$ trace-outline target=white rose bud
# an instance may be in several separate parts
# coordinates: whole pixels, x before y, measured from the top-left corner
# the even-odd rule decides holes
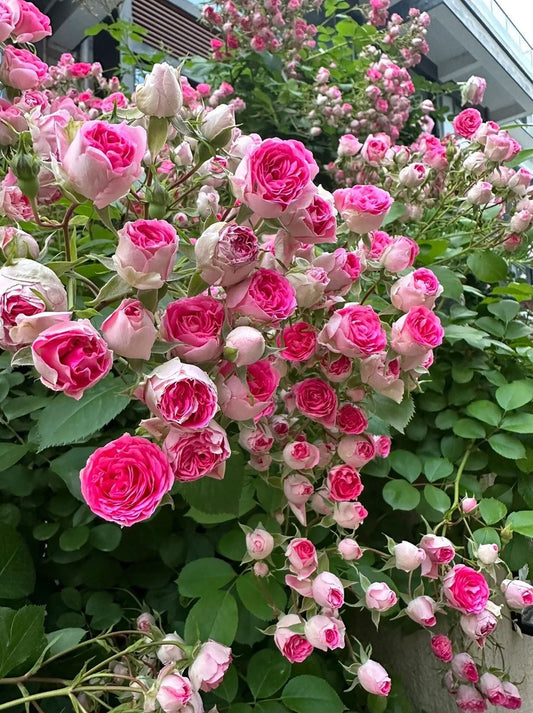
[[[499,549],[497,544],[483,544],[479,545],[477,553],[477,558],[479,562],[485,565],[490,565],[496,562],[498,558],[499,553]]]
[[[181,111],[183,104],[183,98],[179,75],[179,70],[165,62],[155,64],[151,72],[147,75],[143,84],[137,86],[135,97],[136,106],[145,115],[160,118],[176,116]]]
[[[233,109],[229,105],[221,104],[205,115],[201,125],[201,132],[204,138],[211,143],[215,143],[217,147],[225,147],[231,140],[232,129],[235,127],[235,121]]]

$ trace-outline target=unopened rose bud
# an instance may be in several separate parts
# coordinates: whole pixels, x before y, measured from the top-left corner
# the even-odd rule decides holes
[[[363,553],[359,545],[354,539],[350,538],[345,538],[339,542],[337,546],[338,551],[342,558],[346,561],[350,561],[357,560],[361,558]]]
[[[484,545],[479,545],[477,553],[477,558],[479,562],[485,565],[490,565],[496,562],[498,558],[499,553],[499,549],[497,544],[482,544]]]
[[[135,97],[136,106],[143,114],[160,118],[176,116],[182,109],[183,99],[178,69],[165,62],[155,64],[151,72],[147,75],[143,84],[137,86]]]
[[[146,633],[150,632],[151,627],[155,626],[155,619],[149,612],[144,612],[137,618],[136,623],[137,629]]]
[[[256,362],[260,360],[263,354],[265,346],[265,340],[262,334],[257,329],[246,326],[240,326],[232,330],[227,336],[223,355],[237,366],[245,366]]]
[[[256,577],[260,577],[262,578],[268,576],[270,570],[268,566],[265,562],[256,562],[253,568],[253,572]]]
[[[246,545],[249,556],[257,560],[264,559],[270,555],[274,546],[274,540],[271,534],[261,528],[257,528],[246,536]]]
[[[175,645],[171,643],[165,643],[158,648],[157,652],[157,656],[159,660],[164,666],[175,663],[185,657],[185,653],[179,645]],[[170,634],[166,634],[164,638],[165,641],[174,641],[178,644],[183,644],[184,642],[182,638],[175,632]]]
[[[231,139],[232,130],[235,126],[234,110],[228,105],[222,104],[206,114],[201,125],[201,132],[204,138],[213,145],[218,148],[226,146]]]
[[[477,500],[473,497],[464,497],[461,502],[461,508],[463,513],[467,514],[471,512],[476,509],[477,505]]]
[[[426,558],[426,554],[424,550],[406,541],[402,541],[401,543],[395,545],[394,549],[395,563],[395,568],[407,572],[413,571],[419,567]]]

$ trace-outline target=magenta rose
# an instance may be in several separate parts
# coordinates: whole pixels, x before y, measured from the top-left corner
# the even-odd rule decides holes
[[[162,449],[166,456],[177,480],[183,482],[190,482],[203,477],[210,477],[218,480],[223,479],[225,472],[226,460],[232,455],[225,430],[213,420],[206,427],[199,430],[191,430],[174,427],[170,429],[163,442]]]
[[[17,43],[35,43],[52,34],[51,26],[49,17],[43,13],[32,3],[25,0],[18,0],[20,8],[20,16],[18,21],[15,26],[13,34]]]
[[[250,278],[228,289],[226,303],[230,313],[241,314],[261,323],[276,323],[291,316],[296,308],[296,295],[293,287],[286,277],[273,270],[260,268]]]
[[[165,495],[172,488],[174,478],[167,460],[159,447],[147,439],[126,434],[96,450],[89,458],[85,466],[80,473],[81,489],[83,496],[92,512],[106,520],[125,526],[130,526],[151,516]]]
[[[114,124],[101,120],[84,122],[76,133],[72,142],[63,156],[62,167],[72,188],[83,196],[92,200],[97,208],[104,208],[127,193],[134,182],[138,180],[142,172],[141,162],[146,151],[146,131],[140,126],[130,126],[126,123]]]
[[[36,55],[27,50],[8,45],[3,51],[2,60],[0,64],[0,80],[6,85],[22,91],[30,89],[38,89],[47,77],[48,79],[48,65],[40,60]]]
[[[190,429],[198,429],[205,428],[212,419],[218,408],[216,387],[207,374],[197,366],[183,363],[177,357],[155,368],[142,382],[135,395],[143,401],[154,415],[159,417],[172,426]]]
[[[213,360],[221,354],[222,348],[222,327],[225,317],[224,308],[222,304],[214,298],[204,295],[181,298],[173,302],[169,303],[161,319],[161,336],[166,341],[174,344],[172,354],[193,363],[200,363]]]
[[[359,435],[365,431],[368,425],[368,420],[362,410],[353,404],[348,403],[342,405],[337,412],[337,426],[342,433]]]
[[[457,679],[466,682],[477,682],[479,678],[478,670],[474,661],[468,653],[462,652],[454,656],[451,663],[451,668]]]
[[[356,500],[364,488],[359,474],[351,465],[339,465],[330,469],[327,476],[326,485],[329,500],[340,502]]]
[[[359,468],[375,458],[377,453],[376,446],[373,439],[368,435],[363,434],[361,435],[347,435],[341,438],[338,444],[338,455],[345,463],[355,468]]]
[[[431,637],[431,648],[434,655],[440,660],[444,662],[451,662],[453,655],[452,641],[445,635],[441,634]]]
[[[221,285],[225,287],[237,284],[248,277],[256,267],[259,255],[258,239],[252,229],[248,226],[218,222],[212,224],[200,235],[194,246],[197,268],[203,280],[212,285]]]
[[[486,606],[490,593],[486,580],[482,574],[465,565],[460,564],[454,566],[445,576],[443,580],[443,591],[449,605],[465,614],[479,614]]]
[[[32,354],[34,365],[39,374],[43,385],[55,391],[61,391],[78,401],[86,390],[95,384],[108,374],[112,367],[113,361],[112,353],[104,340],[87,319],[78,321],[58,323],[42,331],[32,344]]]
[[[311,643],[302,635],[294,632],[290,627],[299,627],[304,623],[297,614],[290,614],[282,617],[276,624],[276,630],[274,634],[274,642],[277,647],[284,657],[288,659],[291,663],[300,663],[310,656],[314,649]]]
[[[481,126],[483,122],[480,112],[476,109],[472,108],[468,108],[460,112],[453,120],[453,125],[456,135],[465,138],[472,138]]]
[[[313,355],[316,349],[317,343],[317,334],[314,327],[305,322],[301,321],[285,327],[280,334],[276,337],[277,347],[284,347],[280,352],[281,357],[290,361],[299,362],[305,361]]]
[[[317,190],[312,182],[318,171],[318,167],[312,155],[301,142],[293,140],[282,140],[277,138],[263,140],[260,144],[250,146],[231,179],[236,198],[242,201],[257,215],[264,218],[277,218],[286,212],[293,212],[310,204]]]
[[[131,285],[142,290],[159,289],[169,277],[173,269],[178,248],[178,237],[173,226],[168,221],[153,219],[139,219],[132,222],[128,222],[118,231],[119,241],[113,260],[114,266],[121,278]]]
[[[154,322],[153,314],[143,306],[139,300],[131,299],[124,299],[119,306],[101,325],[101,330],[105,340],[111,349],[116,353],[127,358],[149,360],[151,351],[156,338],[157,332]]]
[[[384,190],[371,185],[357,185],[350,188],[338,189],[333,194],[336,207],[351,231],[359,233],[366,233],[380,228],[393,202],[392,198],[388,192]]]
[[[391,301],[396,308],[404,312],[408,312],[412,307],[423,306],[429,309],[433,308],[437,298],[442,293],[443,289],[434,273],[430,270],[426,268],[419,268],[397,280],[393,285],[391,291]]]
[[[346,306],[334,313],[319,334],[319,343],[327,346],[330,350],[352,358],[365,358],[384,350],[387,344],[386,334],[381,324],[379,317],[371,306],[349,303]]]
[[[327,427],[332,427],[335,422],[335,417],[337,409],[337,395],[335,391],[331,386],[321,379],[313,377],[304,380],[295,384],[292,390],[292,395],[294,396],[296,408],[304,415],[314,421],[321,423]]]
[[[427,351],[440,345],[444,337],[444,331],[438,317],[425,306],[411,307],[409,312],[393,323],[391,333],[391,346],[398,353],[404,356],[423,356]]]
[[[303,243],[308,244],[336,243],[336,213],[331,196],[331,201],[317,193],[308,206],[281,218],[282,224],[293,240],[297,240]]]

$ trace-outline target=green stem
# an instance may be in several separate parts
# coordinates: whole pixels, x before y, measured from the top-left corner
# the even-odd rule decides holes
[[[455,480],[454,485],[454,500],[450,509],[447,514],[447,516],[451,515],[457,507],[459,503],[459,495],[460,483],[463,472],[471,452],[472,444],[465,452],[458,469]]]
[[[57,689],[50,691],[41,692],[20,698],[1,704],[0,705],[0,711],[9,709],[22,704],[38,700],[49,698],[65,696],[69,696],[71,692],[71,687],[65,687],[67,688]]]

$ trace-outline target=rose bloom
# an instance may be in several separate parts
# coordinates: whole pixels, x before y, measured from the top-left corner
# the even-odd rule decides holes
[[[440,660],[444,662],[451,662],[453,655],[452,642],[446,635],[441,634],[431,637],[431,646],[433,654]]]
[[[300,141],[271,138],[249,148],[230,180],[236,197],[244,203],[258,216],[265,218],[278,218],[286,212],[293,212],[310,204],[317,190],[312,182],[319,170],[311,154]]]
[[[241,427],[239,435],[239,443],[244,449],[253,454],[264,454],[271,450],[274,443],[274,437],[268,425],[260,422],[252,428],[246,427]]]
[[[459,113],[453,120],[453,126],[456,134],[464,138],[472,138],[483,122],[480,112],[473,108],[468,108]]]
[[[340,383],[347,380],[351,373],[353,368],[353,364],[352,360],[342,354],[336,357],[332,354],[328,354],[320,360],[320,368],[323,374],[333,383]]]
[[[364,358],[383,351],[387,344],[386,334],[381,324],[379,317],[371,306],[366,306],[353,303],[348,303],[342,308],[334,312],[320,333],[318,339],[319,343],[325,345],[332,351],[353,358]]]
[[[309,577],[317,569],[318,563],[316,548],[310,540],[303,538],[295,538],[290,541],[285,554],[289,562],[289,569],[295,574],[298,579],[303,580]]]
[[[172,354],[193,363],[200,363],[216,359],[222,353],[222,326],[226,317],[222,303],[211,297],[204,295],[198,295],[193,297],[184,297],[168,304],[166,309],[161,318],[161,335],[164,340],[171,343],[177,343],[172,350]]]
[[[487,704],[482,694],[477,689],[472,686],[460,685],[456,693],[455,700],[458,708],[462,711],[466,711],[470,713],[482,713],[487,710]]]
[[[376,447],[372,438],[364,434],[359,435],[346,435],[340,439],[337,450],[340,458],[347,464],[355,468],[359,468],[372,460],[376,455]]]
[[[364,488],[359,474],[351,465],[339,465],[330,469],[327,476],[326,485],[329,499],[335,501],[340,502],[356,500],[362,492]]]
[[[172,488],[174,477],[166,458],[158,446],[144,438],[126,434],[93,452],[80,473],[81,489],[84,498],[92,512],[104,519],[125,526],[130,526],[151,516],[165,495]]]
[[[368,163],[373,166],[379,166],[385,157],[391,145],[391,138],[386,134],[380,133],[375,135],[368,135],[361,149],[361,157]]]
[[[321,615],[314,615],[305,623],[305,635],[308,641],[316,648],[323,651],[332,650],[345,647],[345,626],[341,620],[331,616]]]
[[[501,590],[504,595],[506,603],[511,609],[520,610],[529,606],[533,606],[533,587],[532,585],[520,580],[514,580],[504,579],[501,584]]]
[[[391,243],[384,251],[381,257],[381,262],[384,268],[389,271],[394,273],[401,272],[410,267],[414,264],[415,259],[419,252],[418,244],[410,238],[403,236],[398,236],[393,238]]]
[[[319,574],[312,580],[312,597],[319,606],[326,607],[333,609],[339,609],[344,603],[344,588],[338,577],[332,573],[327,571]]]
[[[337,548],[338,552],[344,561],[350,561],[357,560],[362,557],[363,553],[360,547],[356,541],[351,538],[344,538],[338,543]]]
[[[479,688],[481,692],[489,701],[493,705],[502,705],[505,701],[506,698],[501,679],[489,672],[485,672],[480,678],[479,683]]]
[[[411,600],[405,610],[407,616],[417,623],[423,626],[431,627],[436,624],[436,619],[435,615],[436,603],[431,597],[423,595]]]
[[[283,460],[290,468],[307,470],[313,468],[318,464],[320,457],[320,452],[316,446],[305,441],[295,441],[286,445],[283,450]]]
[[[274,548],[274,540],[271,534],[263,529],[257,528],[254,530],[246,534],[246,546],[248,555],[255,560],[260,560],[269,556]]]
[[[470,682],[474,683],[478,681],[479,677],[478,671],[475,663],[471,656],[468,653],[464,652],[455,655],[452,660],[451,667],[453,672],[458,679],[464,682]]]
[[[278,347],[283,347],[279,354],[282,358],[290,361],[299,362],[305,361],[311,357],[315,352],[317,344],[317,333],[315,328],[304,321],[301,321],[285,327],[280,334],[277,335],[276,342]]]
[[[349,252],[343,248],[339,248],[330,253],[324,252],[313,259],[313,264],[315,268],[320,268],[324,270],[327,276],[327,283],[325,286],[325,294],[337,297],[345,295],[352,287],[361,274],[363,267],[360,256],[354,251]]]
[[[282,225],[292,238],[306,244],[336,243],[336,211],[333,204],[333,197],[328,193],[326,197],[317,193],[313,197],[309,205],[289,214],[285,214],[281,218]]]
[[[247,226],[219,222],[211,224],[200,236],[194,246],[197,268],[203,280],[209,284],[227,287],[234,285],[249,277],[257,265],[259,250],[257,237],[251,228]]]
[[[492,634],[498,623],[497,619],[493,613],[487,609],[485,609],[478,614],[466,615],[463,614],[460,619],[460,624],[463,631],[468,637],[475,640],[480,647],[484,647],[486,638]]]
[[[399,358],[389,359],[387,353],[384,351],[373,355],[363,360],[360,365],[360,377],[362,382],[368,385],[380,393],[385,395],[399,403],[402,401],[404,390],[404,384],[400,377],[401,373],[401,368]]]
[[[337,412],[337,427],[342,433],[359,435],[365,431],[368,426],[368,420],[362,410],[353,404],[348,403],[342,405]]]
[[[482,574],[465,565],[460,564],[454,566],[445,576],[443,580],[443,592],[449,606],[459,610],[465,614],[479,614],[486,606],[490,593],[487,583]]]
[[[321,379],[312,377],[297,383],[293,386],[292,393],[295,399],[296,408],[305,416],[328,427],[334,426],[337,407],[337,395],[334,389],[328,384]]]
[[[444,336],[444,331],[438,317],[424,305],[410,308],[408,313],[392,324],[391,335],[391,346],[396,352],[405,356],[417,356],[422,355],[428,350],[438,346],[442,343]]]
[[[353,156],[357,154],[361,148],[362,144],[353,134],[345,134],[339,138],[338,150],[337,152],[339,157],[344,156]]]
[[[383,458],[387,458],[390,453],[392,440],[389,436],[384,436],[380,436],[374,437],[374,441],[376,449],[376,453],[378,457]]]
[[[189,679],[177,673],[170,673],[163,669],[158,677],[158,682],[157,691],[155,698],[163,713],[175,713],[179,711],[189,710],[194,711],[196,702],[197,693],[193,690]]]
[[[22,91],[25,90],[38,89],[46,78],[48,78],[48,65],[40,60],[36,55],[25,49],[17,48],[12,45],[8,45],[4,48],[0,68],[0,80],[6,85]]]
[[[54,391],[61,391],[78,401],[86,390],[98,382],[108,374],[113,364],[113,357],[104,340],[88,320],[80,320],[73,322],[64,322],[56,324],[42,331],[31,346],[33,362],[43,384]]]
[[[339,527],[350,530],[354,530],[358,528],[367,516],[368,514],[367,510],[358,502],[348,501],[350,502],[341,502],[335,503],[333,514],[333,518]]]
[[[297,614],[290,614],[282,617],[276,624],[276,630],[274,634],[274,642],[277,647],[284,657],[288,659],[291,663],[300,663],[310,656],[314,649],[311,643],[303,635],[294,633],[290,627],[298,626],[304,623]]]
[[[126,223],[118,232],[119,241],[113,260],[115,269],[121,278],[131,285],[142,290],[159,289],[169,277],[174,267],[178,245],[178,238],[174,227],[166,221],[153,219],[148,220],[141,219]]]
[[[402,277],[393,284],[391,291],[391,302],[398,309],[404,312],[408,312],[412,307],[423,306],[429,309],[433,309],[436,299],[442,294],[443,289],[434,273],[430,270],[426,268],[420,268]]]
[[[273,270],[260,268],[248,279],[228,289],[226,303],[230,313],[243,315],[261,323],[276,323],[291,316],[297,307],[295,290],[286,277]]]
[[[119,306],[101,325],[102,334],[109,347],[117,354],[130,359],[139,359],[148,360],[151,354],[151,350],[155,341],[157,333],[152,313],[145,308],[139,300],[131,299],[124,299]]]
[[[394,606],[397,602],[397,596],[393,590],[385,583],[381,582],[375,582],[370,584],[365,594],[365,602],[368,609],[380,612],[385,612]]]
[[[268,358],[247,366],[245,384],[237,374],[231,374],[228,378],[224,373],[220,373],[216,380],[219,391],[220,408],[226,417],[237,421],[243,421],[258,418],[272,403],[272,398],[279,384],[281,376],[279,371],[273,367]]]
[[[364,690],[372,694],[380,696],[388,696],[391,688],[391,680],[386,671],[380,664],[372,660],[368,660],[360,666],[357,672],[358,680]]]
[[[5,146],[17,143],[19,133],[28,129],[28,125],[23,113],[19,107],[12,104],[4,99],[0,99],[0,118],[2,121],[0,128],[0,145]],[[15,228],[11,227],[11,230],[16,230]]]
[[[130,126],[124,122],[117,124],[111,124],[104,120],[85,121],[78,130],[63,157],[62,166],[71,186],[83,196],[92,200],[97,208],[104,208],[127,193],[134,182],[140,178],[142,171],[141,162],[146,151],[146,130],[140,126]]]
[[[210,477],[218,480],[223,479],[227,460],[231,456],[231,451],[225,430],[213,420],[200,430],[193,430],[171,427],[163,442],[162,449],[169,462],[175,477],[179,482],[190,482],[203,477]]]
[[[210,639],[208,639],[201,647],[199,652],[192,663],[189,667],[188,671],[190,679],[195,689],[208,692],[218,687],[222,681],[225,674],[232,660],[232,656],[230,648]]]
[[[424,550],[415,546],[411,543],[403,540],[402,542],[394,546],[395,568],[407,572],[415,571],[426,558],[426,554]]]
[[[25,0],[19,3],[20,11],[20,16],[15,26],[13,34],[17,43],[35,43],[52,34],[51,26],[49,17],[43,13],[32,3]]]
[[[519,692],[516,686],[510,682],[504,681],[502,685],[505,695],[505,700],[502,704],[503,707],[507,709],[514,710],[521,708],[522,700]]]
[[[351,231],[359,233],[366,233],[380,228],[386,215],[394,201],[388,192],[371,185],[357,185],[350,188],[339,189],[334,192],[335,205],[341,216],[346,222]]]
[[[176,426],[191,429],[203,428],[208,425],[218,408],[216,387],[206,373],[196,366],[182,363],[177,357],[157,367],[142,382],[135,395],[143,401],[154,414],[172,426]]]

